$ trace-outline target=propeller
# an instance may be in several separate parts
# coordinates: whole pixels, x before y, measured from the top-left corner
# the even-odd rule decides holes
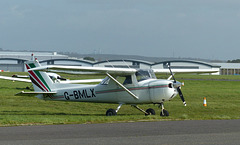
[[[174,75],[171,70],[169,63],[167,65],[171,74],[172,77],[174,81],[173,83],[176,84],[172,86],[176,86],[176,88],[182,101],[185,107],[187,105],[185,101],[184,97],[180,88],[181,87],[181,83],[179,86],[179,82],[177,82],[174,76]]]

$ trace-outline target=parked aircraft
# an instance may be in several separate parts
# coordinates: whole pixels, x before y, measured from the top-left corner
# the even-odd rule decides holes
[[[118,112],[122,105],[131,105],[141,111],[146,115],[155,115],[154,109],[150,108],[146,110],[140,108],[137,104],[157,104],[161,107],[161,111],[160,116],[169,116],[168,111],[164,107],[164,102],[172,99],[179,94],[184,105],[186,106],[185,100],[181,91],[181,87],[183,83],[178,82],[174,77],[173,73],[179,72],[188,73],[212,73],[217,71],[207,70],[175,70],[171,70],[168,64],[169,69],[168,73],[172,75],[167,79],[157,79],[154,73],[166,73],[166,70],[156,69],[150,69],[146,70],[129,68],[118,68],[96,67],[73,66],[69,66],[49,65],[41,66],[37,59],[32,58],[32,60],[26,62],[26,67],[28,71],[34,90],[34,92],[25,92],[23,91],[15,95],[35,95],[37,98],[45,100],[64,101],[90,102],[97,103],[109,103],[120,104],[115,110],[111,108],[106,111],[106,115],[109,116],[117,115],[117,111]],[[61,83],[64,81],[60,81],[58,77],[51,77],[49,71],[55,71],[76,72],[74,73],[83,72],[96,72],[106,74],[106,78],[101,81],[100,84],[95,85],[79,84],[71,84]],[[169,79],[173,78],[173,80]],[[88,82],[92,82],[91,80]]]
[[[79,80],[71,80],[63,78],[59,75],[55,73],[47,72],[45,73],[55,82],[61,83],[64,84],[68,84],[83,83],[89,83],[100,82],[103,80],[101,79],[95,79]],[[16,81],[31,83],[32,81],[30,79],[26,79],[26,78],[30,78],[29,76],[21,75],[13,75],[12,77],[4,76],[0,76],[0,79],[2,79]]]

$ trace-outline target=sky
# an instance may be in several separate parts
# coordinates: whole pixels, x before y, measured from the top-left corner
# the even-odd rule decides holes
[[[134,55],[158,57],[195,58],[226,60],[238,59],[240,56],[240,0],[0,0],[0,48],[5,50],[22,51],[24,50],[33,51],[41,50],[46,51],[69,52],[84,54],[92,53]]]

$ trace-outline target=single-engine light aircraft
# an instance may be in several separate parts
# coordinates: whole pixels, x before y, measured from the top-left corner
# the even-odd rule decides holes
[[[28,70],[29,76],[33,86],[35,92],[25,92],[23,91],[15,95],[35,95],[37,98],[45,100],[64,101],[92,102],[97,103],[109,103],[120,104],[116,109],[108,109],[106,112],[106,116],[112,116],[116,115],[122,105],[129,104],[141,111],[146,115],[155,115],[155,111],[151,108],[144,110],[137,106],[139,104],[157,104],[161,107],[161,111],[160,116],[169,116],[168,111],[164,109],[164,102],[173,99],[178,93],[185,106],[187,106],[181,91],[181,86],[184,84],[177,81],[176,80],[173,73],[180,72],[185,73],[213,73],[218,71],[204,69],[190,70],[175,70],[172,72],[168,64],[169,69],[168,72],[164,70],[160,69],[151,69],[147,70],[128,68],[118,68],[96,67],[72,66],[49,65],[41,66],[37,59],[32,56],[32,60],[26,62],[26,67]],[[49,74],[50,71],[55,72],[53,71],[75,72],[93,72],[102,73],[106,74],[106,78],[102,80],[99,84],[95,85],[63,83],[60,80],[59,82],[57,77],[52,77]],[[167,79],[157,79],[154,73],[167,73],[172,75]],[[169,80],[172,78],[174,80]]]

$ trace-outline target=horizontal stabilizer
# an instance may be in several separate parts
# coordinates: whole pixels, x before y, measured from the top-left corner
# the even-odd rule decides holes
[[[32,96],[42,94],[49,95],[53,95],[57,93],[55,92],[26,92],[22,91],[22,92],[15,94],[15,96]]]

